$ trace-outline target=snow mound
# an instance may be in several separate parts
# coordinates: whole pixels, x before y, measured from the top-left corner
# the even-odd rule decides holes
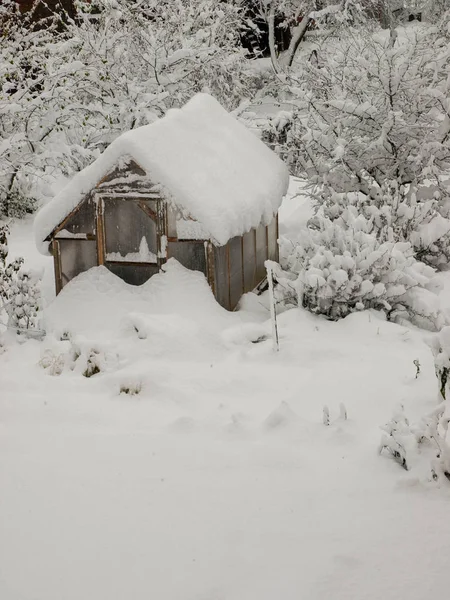
[[[165,117],[156,122],[125,133],[115,140],[97,160],[81,172],[48,204],[38,214],[35,221],[35,237],[38,248],[45,254],[49,251],[45,240],[58,225],[121,159],[129,156],[142,167],[151,181],[162,185],[173,202],[184,216],[194,218],[217,244],[224,245],[232,237],[241,235],[263,222],[269,223],[279,207],[288,187],[289,175],[286,165],[262,142],[242,124],[224,110],[218,102],[207,94],[198,94],[181,109],[171,109]]]
[[[278,407],[273,411],[269,415],[264,422],[264,428],[268,430],[275,430],[280,428],[288,426],[294,423],[298,420],[298,416],[292,409],[290,405],[286,401],[282,401]]]
[[[186,269],[172,257],[166,264],[163,272],[156,274],[141,286],[133,286],[126,283],[103,266],[95,267],[79,275],[67,284],[45,312],[45,324],[47,331],[59,336],[69,331],[88,336],[105,335],[110,338],[113,331],[134,332],[137,338],[154,338],[160,336],[172,338],[178,333],[178,337],[195,335],[196,328],[210,326],[214,329],[234,322],[230,313],[217,304],[203,274]]]
[[[252,343],[258,343],[268,339],[271,335],[271,328],[270,323],[266,321],[263,323],[243,323],[228,329],[223,332],[222,337],[223,341],[230,347],[242,345],[246,345]]]

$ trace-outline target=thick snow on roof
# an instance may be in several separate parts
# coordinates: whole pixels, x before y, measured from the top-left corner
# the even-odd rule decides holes
[[[36,242],[41,251],[47,252],[44,240],[97,183],[113,169],[121,158],[129,156],[143,168],[152,182],[162,184],[174,203],[184,214],[197,220],[218,245],[225,244],[230,238],[244,233],[264,221],[268,222],[279,207],[289,183],[288,171],[283,162],[262,142],[243,125],[225,111],[217,101],[207,94],[198,94],[181,109],[172,109],[159,121],[128,132],[117,138],[95,162],[81,172],[48,204],[37,215],[35,223]]]

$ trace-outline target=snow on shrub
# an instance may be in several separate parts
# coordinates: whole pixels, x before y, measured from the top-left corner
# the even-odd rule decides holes
[[[114,11],[109,0],[96,0],[102,9],[93,20],[81,9],[91,10],[90,3],[81,2],[77,20],[68,20],[62,29],[48,23],[49,27],[34,29],[21,19],[10,19],[0,41],[0,215],[18,216],[33,209],[35,196],[38,200],[53,195],[51,187],[57,178],[70,176],[87,166],[121,133],[156,120],[171,108],[181,106],[197,92],[208,89],[228,109],[235,109],[245,97],[253,94],[261,78],[249,70],[239,46],[239,7],[219,0],[193,0],[178,2],[171,0],[149,0],[133,4],[126,0],[114,0]]]
[[[438,330],[444,323],[437,298],[433,293],[433,268],[447,268],[450,258],[450,187],[448,181],[450,142],[450,110],[448,69],[450,65],[449,27],[439,27],[411,31],[396,40],[386,35],[360,31],[335,43],[328,40],[315,52],[319,60],[309,61],[286,74],[285,82],[292,96],[292,113],[274,126],[279,151],[289,162],[292,172],[308,181],[307,191],[316,202],[317,213],[297,240],[282,242],[283,273],[279,273],[278,295],[282,300],[296,303],[335,320],[362,308],[375,308],[384,311],[389,319],[408,318],[422,327]]]
[[[39,280],[36,275],[23,268],[23,258],[18,258],[11,262],[7,262],[8,252],[7,237],[9,233],[8,225],[1,225],[0,230],[0,318],[6,315],[6,321],[2,324],[9,328],[15,329],[19,332],[26,330],[38,329],[41,296],[40,295]]]
[[[278,281],[277,298],[283,302],[297,304],[314,313],[321,314],[332,320],[342,318],[355,311],[371,308],[384,311],[390,320],[406,318],[421,326],[432,330],[440,328],[444,323],[437,296],[428,287],[433,288],[434,269],[416,260],[414,250],[409,242],[388,241],[380,242],[372,232],[373,223],[363,215],[346,209],[344,219],[333,221],[319,212],[309,223],[294,246],[289,240],[282,240],[282,251],[285,255],[284,271],[280,269],[275,275]]]
[[[444,208],[439,205],[440,192],[434,185],[421,189],[422,200],[418,201],[417,196],[410,186],[398,185],[397,181],[388,181],[379,186],[372,186],[368,195],[359,192],[349,193],[338,193],[325,186],[321,193],[321,203],[324,215],[345,228],[352,227],[351,220],[362,214],[366,220],[366,231],[374,235],[380,242],[396,242],[400,241],[411,242],[416,256],[421,261],[436,267],[446,266],[450,260],[450,220],[442,215]]]
[[[95,343],[81,336],[75,337],[69,336],[65,338],[57,340],[53,337],[48,340],[49,346],[43,350],[39,364],[48,374],[53,376],[62,374],[66,371],[70,371],[88,378],[92,377],[100,373],[113,371],[117,369],[119,357],[116,351],[110,350],[109,346],[101,343]]]
[[[81,337],[79,337],[74,340],[70,340],[70,348],[68,352],[69,356],[68,365],[71,370],[84,376],[84,377],[89,378],[100,373],[113,370],[117,368],[118,360],[118,356],[116,352],[112,351],[100,344],[93,344],[92,342]]]
[[[46,370],[49,375],[53,376],[57,376],[61,375],[64,370],[66,362],[66,357],[64,353],[57,354],[53,350],[48,348],[43,352],[41,360],[39,362],[39,366]]]
[[[131,396],[139,395],[142,390],[142,381],[139,379],[128,379],[121,383],[119,387],[119,394],[123,394]]]
[[[417,424],[411,425],[405,414],[403,405],[395,413],[391,420],[382,428],[384,432],[379,447],[379,453],[388,452],[406,471],[412,471],[429,480],[438,481],[444,478],[450,481],[450,446],[447,439],[449,420],[447,403],[440,403],[431,413],[420,419]]]
[[[387,452],[407,471],[421,469],[427,478],[438,481],[444,477],[450,481],[450,444],[448,438],[448,431],[450,420],[450,412],[447,397],[447,391],[450,384],[449,376],[450,372],[450,326],[445,326],[437,333],[433,335],[429,342],[434,357],[435,371],[438,382],[438,404],[435,409],[419,420],[417,424],[411,425],[404,412],[404,407],[400,406],[388,423],[382,427],[384,431],[379,447],[379,453]],[[416,380],[420,372],[419,360],[415,360],[416,372]]]
[[[430,340],[430,346],[434,357],[435,371],[438,382],[438,396],[440,401],[446,400],[447,396],[447,391],[450,384],[450,327],[448,326],[441,329],[441,331]]]
[[[29,190],[19,190],[12,186],[11,189],[0,194],[0,215],[2,216],[14,218],[24,218],[27,214],[31,214],[37,209],[37,200],[30,194]]]
[[[286,144],[291,146],[291,163],[294,170],[319,184],[326,184],[340,192],[357,191],[368,194],[372,184],[380,186],[385,182],[394,181],[404,185],[409,184],[417,191],[430,180],[439,185],[448,168],[448,153],[450,145],[449,91],[448,70],[450,62],[449,41],[449,29],[424,26],[421,30],[407,32],[393,44],[389,36],[360,31],[334,43],[327,41],[317,50],[320,59],[319,64],[306,60],[301,72],[290,74],[290,89],[296,99],[297,113],[287,136]]]

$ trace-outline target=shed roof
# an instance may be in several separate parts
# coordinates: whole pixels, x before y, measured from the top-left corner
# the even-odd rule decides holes
[[[232,237],[243,234],[263,221],[268,222],[277,210],[287,190],[289,177],[287,167],[265,144],[232,116],[213,98],[206,94],[197,94],[182,109],[172,109],[160,120],[121,135],[89,166],[75,176],[68,185],[39,212],[35,221],[36,241],[40,251],[47,252],[45,241],[55,228],[105,176],[112,171],[122,157],[130,157],[142,167],[151,181],[162,185],[173,204],[185,215],[198,221],[218,245],[223,245]]]

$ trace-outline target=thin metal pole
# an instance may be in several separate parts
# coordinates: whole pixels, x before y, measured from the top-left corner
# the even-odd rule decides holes
[[[267,274],[269,293],[269,299],[270,309],[272,328],[272,334],[273,348],[274,352],[279,352],[279,343],[277,321],[275,303],[273,285],[273,277],[272,266],[271,261],[266,261],[265,263]]]

